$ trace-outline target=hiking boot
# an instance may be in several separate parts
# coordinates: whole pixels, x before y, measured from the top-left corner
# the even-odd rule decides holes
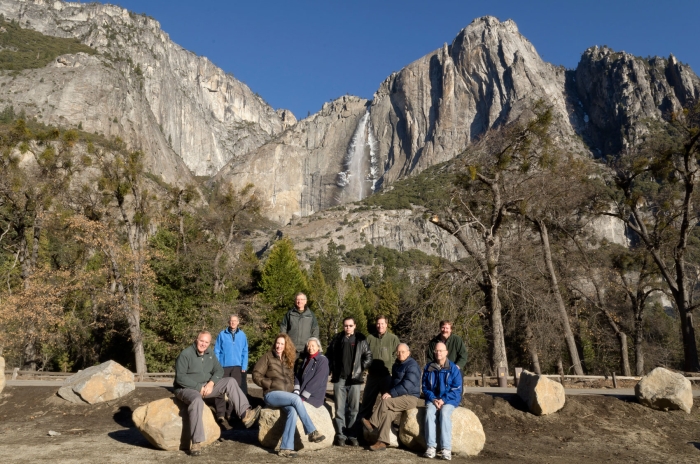
[[[292,458],[296,458],[298,455],[297,451],[286,449],[280,449],[278,452],[278,456],[283,457]]]
[[[320,434],[318,430],[314,430],[314,431],[309,434],[308,433],[308,438],[309,442],[313,443],[317,443],[323,441],[325,438],[325,436]]]
[[[242,419],[243,424],[246,428],[250,428],[255,422],[259,418],[261,407],[259,406],[254,409],[248,409]]]
[[[369,449],[372,451],[384,451],[387,449],[387,445],[383,442],[382,441],[378,441],[378,442],[370,446]]]
[[[364,427],[367,431],[367,432],[372,433],[375,431],[375,428],[368,419],[364,418],[363,417],[361,421]]]
[[[221,429],[226,430],[226,431],[231,430],[232,427],[230,426],[229,421],[223,416],[221,416],[217,418],[217,422]]]
[[[423,457],[431,459],[435,458],[436,454],[436,448],[434,447],[428,447],[428,448],[424,454],[423,453]]]
[[[190,456],[201,456],[202,452],[202,447],[203,449],[202,443],[191,443],[191,444],[189,452]]]
[[[445,460],[451,460],[451,450],[442,450],[440,454],[440,459]]]
[[[346,446],[346,438],[343,436],[336,436],[333,445],[342,447]]]
[[[359,447],[359,442],[357,438],[353,437],[348,437],[347,439],[347,443],[349,446],[358,447]]]

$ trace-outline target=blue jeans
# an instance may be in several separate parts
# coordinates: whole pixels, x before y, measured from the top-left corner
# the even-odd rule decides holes
[[[300,419],[304,428],[304,432],[308,435],[316,429],[313,423],[307,413],[301,397],[293,393],[281,391],[270,391],[264,397],[264,401],[268,406],[281,409],[285,411],[287,415],[286,421],[282,438],[281,449],[294,450],[294,442],[297,414]]]
[[[358,415],[360,403],[360,394],[361,384],[346,385],[346,379],[340,378],[333,386],[336,407],[336,411],[334,420],[336,428],[337,437],[342,440],[348,437],[356,438],[358,434],[356,419]]]
[[[432,402],[426,404],[425,426],[425,430],[427,446],[437,448],[436,435],[436,422],[439,421],[440,433],[440,449],[445,450],[451,450],[452,427],[451,416],[455,408],[453,405],[445,404],[438,410]]]

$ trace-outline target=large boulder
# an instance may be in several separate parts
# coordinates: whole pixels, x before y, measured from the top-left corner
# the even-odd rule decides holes
[[[311,420],[319,432],[326,437],[322,442],[316,443],[309,442],[307,436],[304,432],[302,422],[297,418],[297,428],[294,443],[295,450],[316,450],[328,448],[332,446],[334,436],[335,432],[329,408],[325,406],[317,408],[307,403],[303,403]],[[261,445],[266,448],[273,449],[278,449],[283,433],[286,415],[278,409],[263,408],[261,412],[259,420],[259,431],[258,438]]]
[[[525,370],[521,374],[517,390],[517,394],[527,405],[530,412],[539,416],[553,413],[563,408],[565,401],[565,394],[564,387],[559,383],[551,380],[545,377]]]
[[[690,414],[693,403],[693,398],[692,389],[690,381],[681,374],[675,373],[661,367],[657,367],[639,381],[635,387],[635,395],[640,403],[651,408],[665,411],[680,409]]]
[[[0,393],[2,392],[6,383],[5,374],[4,372],[5,368],[5,362],[4,357],[0,356]]]
[[[93,404],[112,400],[126,395],[135,389],[134,374],[130,371],[114,361],[110,360],[97,366],[90,367],[67,378],[58,392],[59,396],[74,403],[83,404]]]
[[[461,455],[474,456],[478,455],[484,447],[485,441],[485,435],[482,424],[478,418],[470,409],[459,407],[454,410],[452,417],[452,453]],[[427,447],[424,428],[425,418],[425,407],[420,407],[403,412],[400,423],[399,440],[410,449],[417,451],[425,451]]]
[[[167,450],[190,449],[190,438],[187,405],[175,398],[165,398],[151,402],[136,409],[131,416],[137,428],[152,445],[160,449]],[[205,439],[203,446],[209,445],[219,439],[221,431],[210,409],[206,406],[203,410],[203,422],[205,434]]]

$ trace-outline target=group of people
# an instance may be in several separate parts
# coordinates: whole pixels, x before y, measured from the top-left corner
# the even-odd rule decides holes
[[[334,444],[338,446],[359,446],[358,433],[363,426],[375,440],[368,446],[371,451],[384,451],[390,442],[391,424],[405,411],[425,404],[425,439],[428,447],[424,457],[451,460],[451,416],[462,397],[462,372],[467,361],[466,347],[459,336],[452,334],[452,322],[441,321],[439,334],[431,340],[426,351],[427,364],[422,371],[418,363],[411,355],[410,348],[389,331],[387,317],[376,317],[375,333],[365,335],[356,330],[356,321],[351,316],[343,319],[343,330],[333,337],[324,356],[319,338],[319,327],[315,315],[307,306],[307,296],[300,292],[295,297],[295,307],[286,313],[272,347],[255,364],[252,374],[253,382],[262,388],[266,406],[286,411],[286,421],[279,452],[279,456],[294,457],[294,434],[298,417],[310,442],[319,442],[326,439],[315,427],[303,403],[319,408],[323,406],[329,375],[332,384],[336,407],[334,421],[335,431]],[[175,395],[188,405],[191,438],[190,455],[199,455],[204,437],[202,414],[205,399],[214,399],[217,422],[226,429],[232,417],[239,417],[245,427],[251,427],[260,415],[260,407],[251,408],[246,396],[246,372],[248,365],[248,343],[235,314],[229,318],[229,326],[218,335],[214,349],[210,347],[212,334],[202,331],[193,345],[182,351],[176,362]],[[363,395],[360,388],[364,382],[365,386]]]

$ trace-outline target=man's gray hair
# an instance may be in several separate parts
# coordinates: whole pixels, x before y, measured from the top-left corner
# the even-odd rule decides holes
[[[240,316],[239,318],[238,314],[230,314],[228,318],[228,321],[230,321],[230,319],[234,317],[240,320]]]
[[[313,341],[314,342],[316,343],[318,347],[318,351],[322,353],[323,351],[321,343],[319,339],[315,337],[312,337],[307,340],[306,345],[308,345],[308,343]]]
[[[398,349],[398,348],[402,346],[402,345],[406,347],[407,351],[411,351],[409,346],[407,345],[409,344],[404,343],[400,343],[397,347],[397,351]]]

